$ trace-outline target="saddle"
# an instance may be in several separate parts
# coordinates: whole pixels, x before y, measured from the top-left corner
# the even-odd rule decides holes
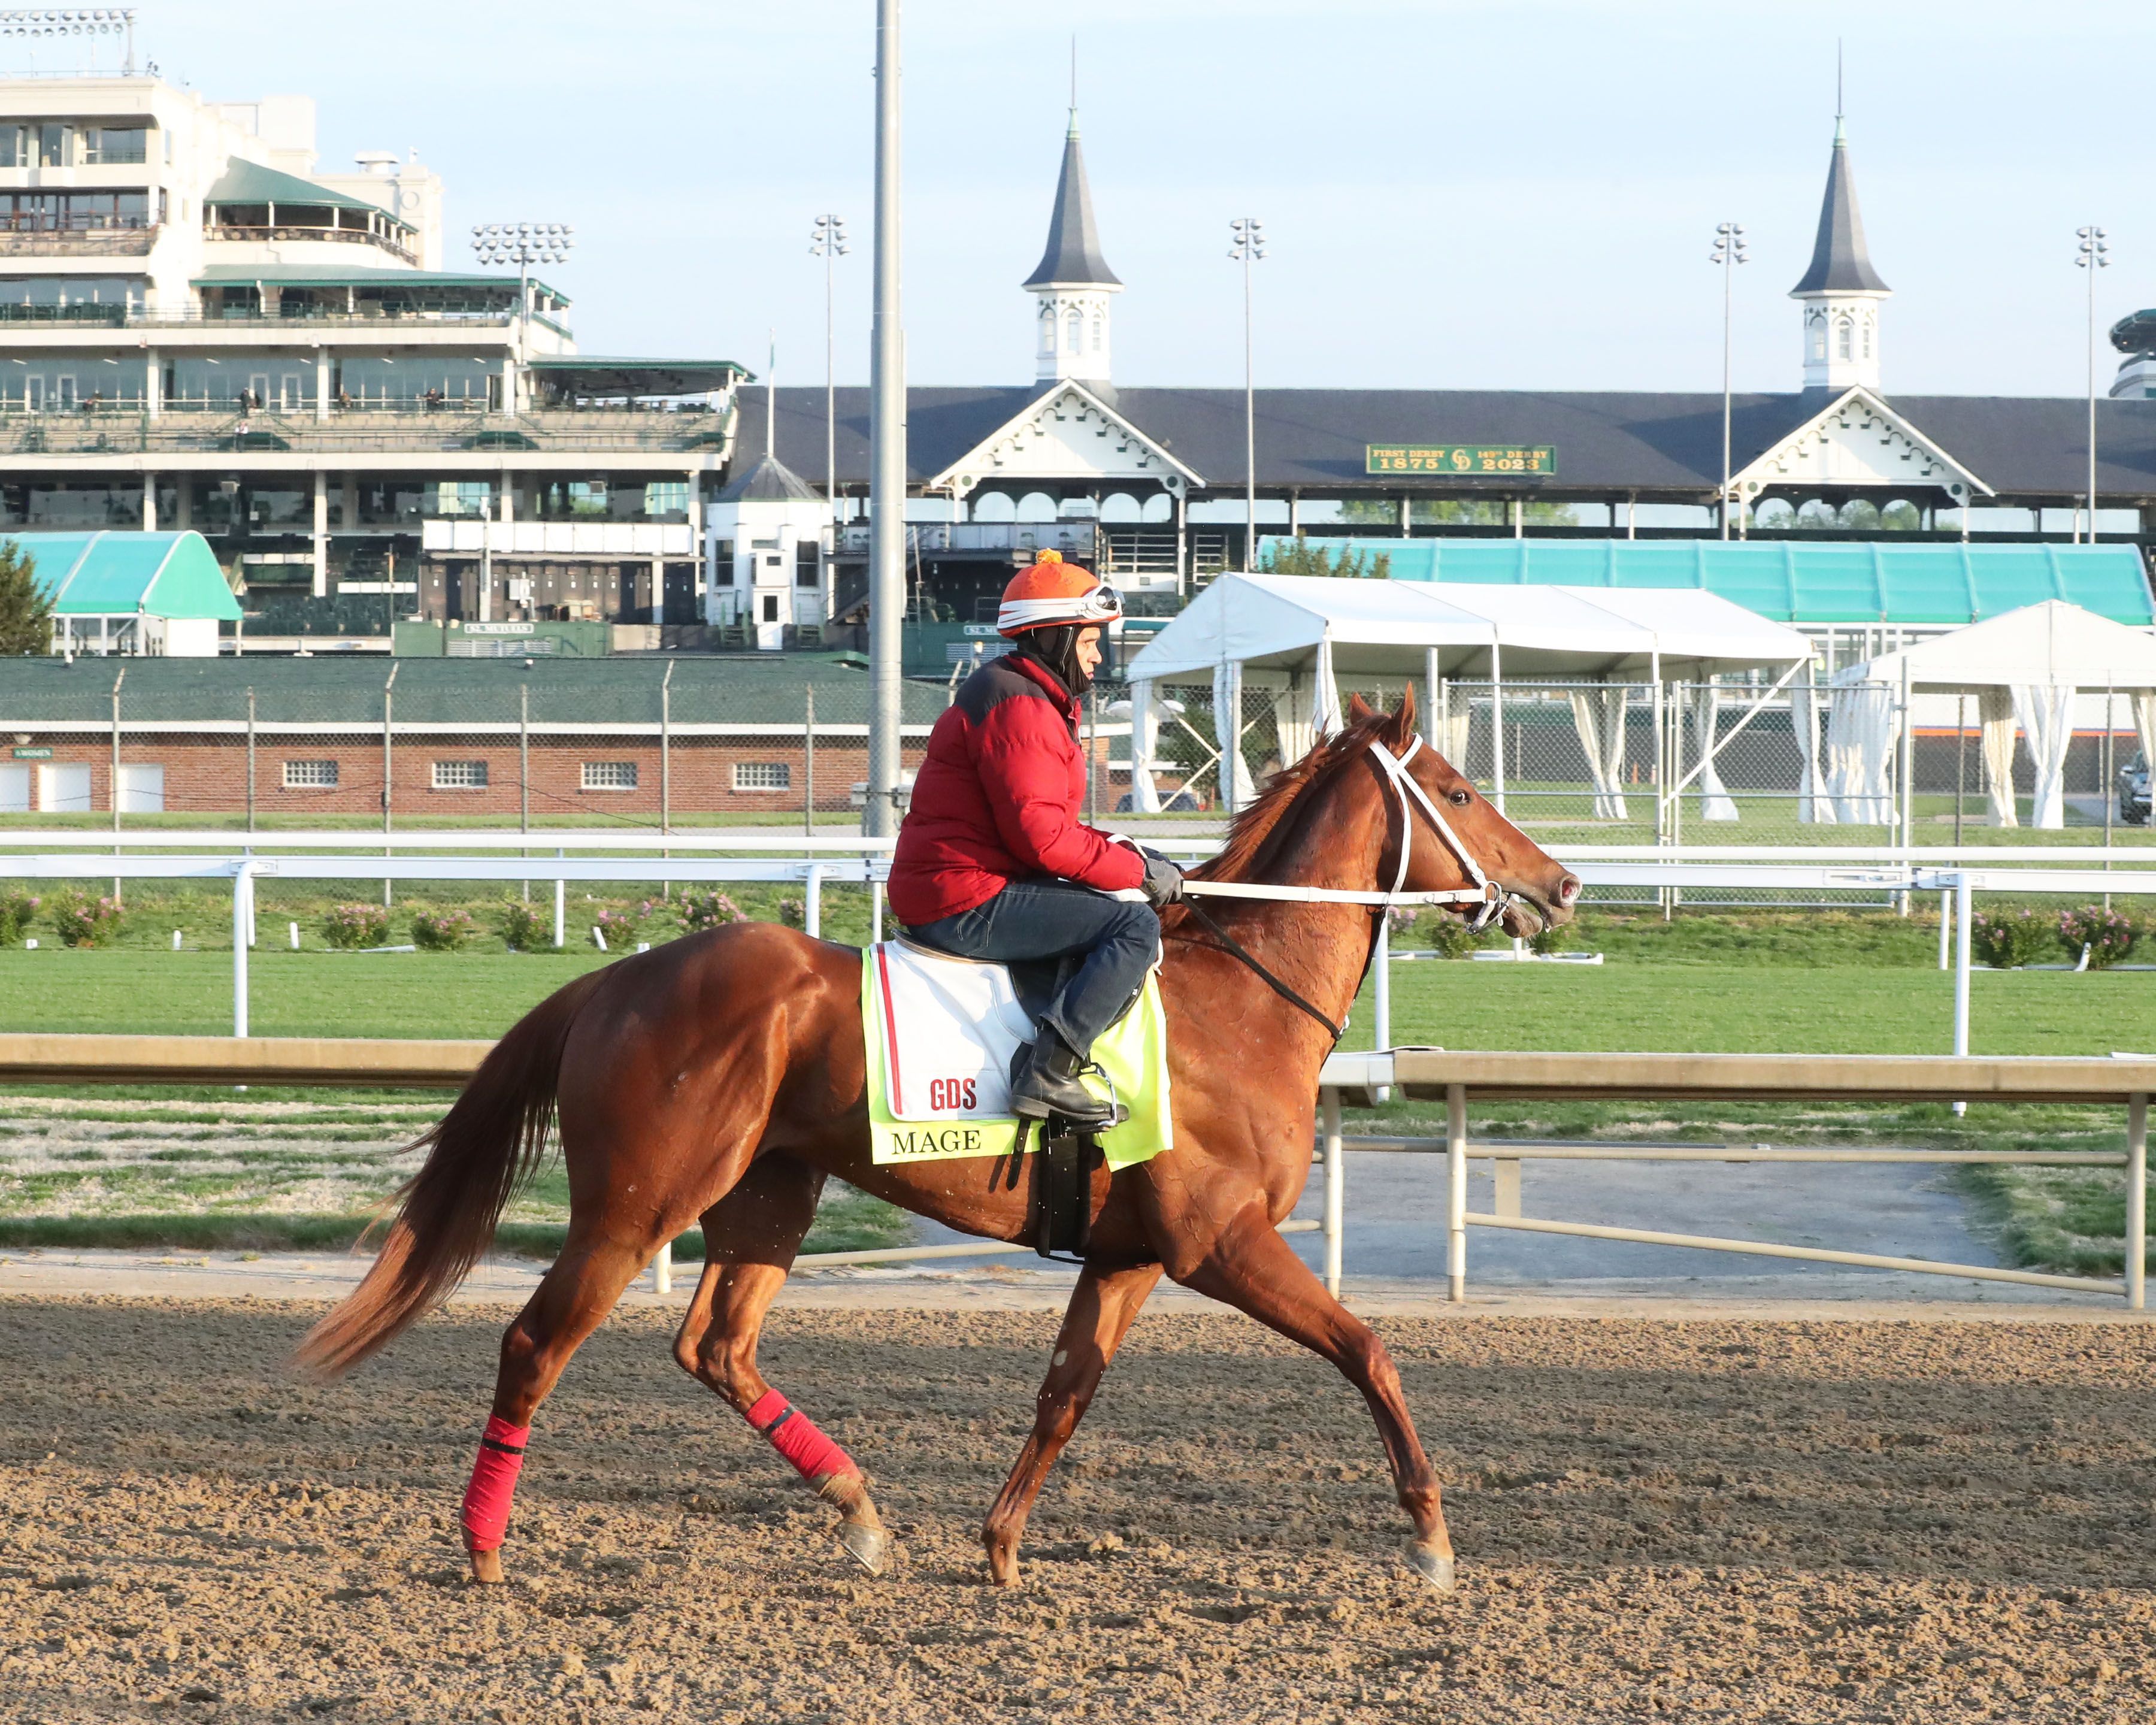
[[[1045,1260],[1082,1261],[1090,1245],[1092,1173],[1105,1162],[1098,1133],[1060,1114],[1053,1114],[1036,1126],[1040,1147],[1032,1158],[1028,1225],[1038,1255]],[[1011,961],[1004,964],[1029,1029],[1028,1042],[1040,1035],[1040,1019],[1050,1002],[1075,974],[1081,961],[1074,956],[1057,960]],[[907,947],[937,957],[953,957],[906,940]]]

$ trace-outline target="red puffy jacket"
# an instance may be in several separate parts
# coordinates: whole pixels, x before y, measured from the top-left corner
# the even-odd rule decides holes
[[[1139,853],[1078,820],[1086,788],[1086,766],[1077,742],[1078,704],[1051,673],[1028,657],[1011,653],[971,674],[932,729],[896,845],[887,892],[893,915],[904,925],[917,927],[975,908],[1015,880],[1054,875],[1109,891],[1139,886],[1146,871]]]

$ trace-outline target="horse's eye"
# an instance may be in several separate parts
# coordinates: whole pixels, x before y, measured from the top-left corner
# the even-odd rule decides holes
[[[1469,805],[1472,799],[1471,793],[1465,788],[1455,788],[1449,793],[1448,800],[1455,806],[1464,808]]]

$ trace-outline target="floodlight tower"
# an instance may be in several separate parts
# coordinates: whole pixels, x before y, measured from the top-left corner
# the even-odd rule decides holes
[[[2087,272],[2087,477],[2088,542],[2095,543],[2097,494],[2096,470],[2097,331],[2094,297],[2097,271],[2109,266],[2107,231],[2102,227],[2092,224],[2076,229],[2079,242],[2076,263]]]
[[[567,223],[475,223],[471,229],[473,249],[480,262],[486,264],[515,263],[519,268],[518,366],[521,371],[528,362],[530,302],[529,270],[532,264],[562,262],[574,244],[573,228]],[[517,410],[514,398],[505,399],[504,410],[513,414]]]
[[[827,495],[834,535],[838,519],[836,506],[834,312],[834,268],[836,257],[845,255],[849,250],[842,218],[835,213],[826,213],[815,217],[809,249],[811,254],[824,260],[826,284],[826,343]]]
[[[1733,269],[1748,261],[1742,224],[1725,220],[1716,226],[1716,239],[1708,261],[1720,268],[1723,277],[1724,302],[1722,355],[1722,420],[1720,516],[1721,537],[1726,541],[1730,537],[1732,471],[1732,326]]]
[[[1265,257],[1261,223],[1255,218],[1245,217],[1231,219],[1231,247],[1228,256],[1242,265],[1245,359],[1246,535],[1243,561],[1246,570],[1254,567],[1256,539],[1253,340],[1252,332],[1252,272],[1254,264]]]

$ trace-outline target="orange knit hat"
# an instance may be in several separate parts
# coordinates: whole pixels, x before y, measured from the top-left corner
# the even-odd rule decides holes
[[[1043,550],[1031,566],[1019,571],[1006,586],[998,617],[998,633],[1011,638],[1031,629],[1075,624],[1101,624],[1122,615],[1121,600],[1115,589],[1079,567],[1065,562],[1059,552]]]

